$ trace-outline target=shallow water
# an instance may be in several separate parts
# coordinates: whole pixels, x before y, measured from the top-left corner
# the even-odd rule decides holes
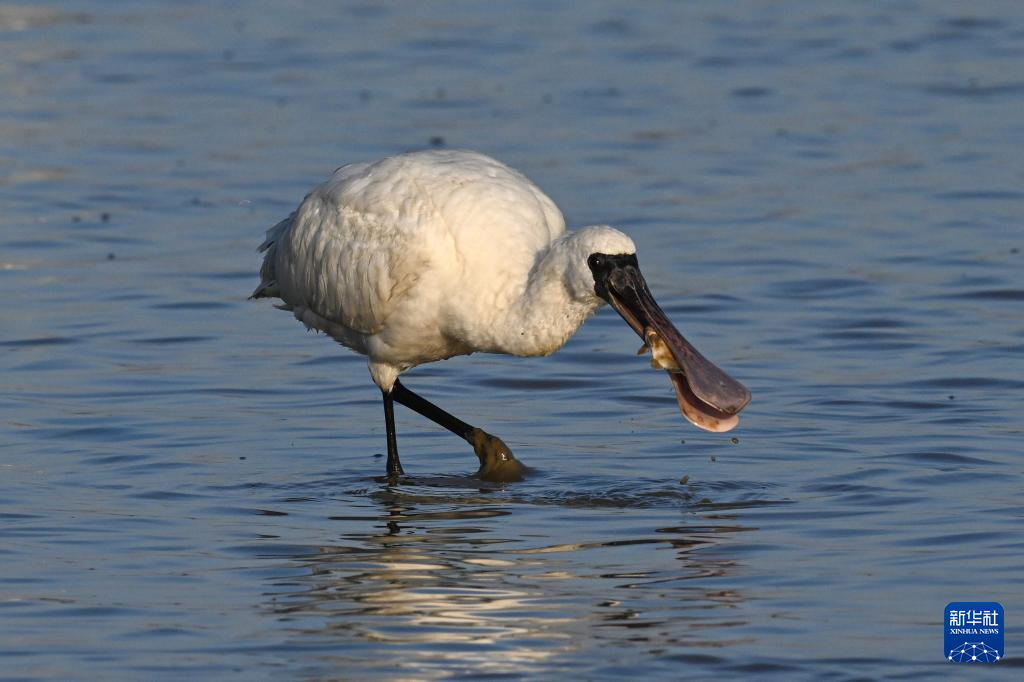
[[[0,333],[0,669],[7,679],[230,678],[653,677],[818,679],[929,678],[965,673],[942,660],[942,609],[948,601],[999,600],[1007,613],[1006,658],[984,676],[1019,678],[1024,608],[1020,397],[1024,388],[1023,80],[1024,10],[1012,3],[682,3],[638,12],[628,3],[471,5],[221,3],[42,3],[0,6],[0,278],[5,296]],[[523,484],[495,485],[474,480],[475,458],[467,445],[405,410],[398,412],[399,442],[409,476],[393,489],[383,485],[384,420],[363,359],[303,330],[289,315],[245,299],[255,285],[261,235],[340,163],[436,144],[485,150],[529,174],[558,202],[572,225],[608,221],[633,235],[652,290],[686,336],[754,392],[737,432],[700,433],[682,421],[666,377],[632,355],[640,340],[606,309],[551,359],[470,356],[415,370],[406,383],[456,414],[502,437],[535,472]]]

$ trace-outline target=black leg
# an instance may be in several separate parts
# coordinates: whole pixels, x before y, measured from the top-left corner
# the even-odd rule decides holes
[[[479,474],[484,480],[501,481],[517,481],[522,479],[526,469],[514,456],[502,440],[466,423],[406,388],[401,382],[396,380],[390,395],[394,400],[424,416],[464,439],[472,446],[480,462]]]
[[[397,480],[398,476],[404,474],[398,455],[393,405],[393,392],[382,391],[384,404],[387,446],[387,474],[389,483],[394,484]]]
[[[392,397],[399,403],[415,411],[447,429],[453,433],[472,443],[474,427],[462,421],[413,392],[406,388],[400,381],[396,380],[392,390]]]

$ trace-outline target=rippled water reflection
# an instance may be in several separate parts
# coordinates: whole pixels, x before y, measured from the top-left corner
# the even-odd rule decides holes
[[[953,600],[999,600],[1012,624],[1024,610],[1020,555],[1024,365],[1020,81],[1024,12],[1013,5],[696,2],[646,7],[608,2],[543,5],[99,3],[0,4],[0,206],[0,277],[5,293],[0,343],[0,675],[21,679],[574,677],[930,679],[961,672],[940,659],[942,607]],[[557,355],[539,360],[476,356],[416,369],[407,385],[504,439],[534,471],[523,484],[495,485],[475,480],[476,458],[462,442],[405,410],[396,415],[407,479],[391,490],[382,484],[384,435],[379,400],[362,359],[302,330],[288,315],[244,299],[255,285],[260,234],[340,163],[430,145],[479,148],[525,171],[555,198],[572,224],[611,222],[634,236],[651,288],[684,334],[755,393],[737,432],[704,434],[683,423],[666,377],[632,355],[639,341],[610,310],[599,314]],[[1018,678],[1024,640],[1010,627],[1004,660],[982,671],[988,677]]]
[[[331,521],[368,528],[366,532],[343,532],[336,543],[303,550],[283,549],[289,555],[284,578],[274,580],[268,609],[303,639],[329,648],[343,642],[342,650],[329,658],[334,663],[363,665],[359,646],[388,645],[390,662],[414,675],[432,672],[514,675],[581,671],[574,654],[599,644],[628,653],[638,643],[651,648],[717,647],[733,622],[731,609],[744,596],[714,583],[731,574],[735,561],[704,551],[730,535],[749,530],[727,514],[710,513],[698,520],[680,510],[713,503],[659,483],[639,481],[628,492],[619,484],[583,479],[575,482],[588,493],[543,495],[549,484],[534,490],[484,488],[473,494],[471,480],[414,480],[396,490],[376,489],[367,496],[373,506],[356,514],[331,517]],[[667,510],[675,511],[677,526],[655,527]],[[253,549],[262,558],[284,558],[261,547]],[[635,552],[644,551],[650,558],[638,566]],[[617,528],[617,539],[609,539],[608,528]]]

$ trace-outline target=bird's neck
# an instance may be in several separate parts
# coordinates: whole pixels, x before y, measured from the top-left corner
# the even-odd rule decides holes
[[[540,257],[531,271],[523,293],[512,302],[498,322],[499,332],[496,337],[501,339],[500,352],[523,356],[548,355],[559,349],[600,306],[602,302],[596,295],[581,296],[573,294],[567,275],[571,258],[577,257],[566,240],[558,240]]]

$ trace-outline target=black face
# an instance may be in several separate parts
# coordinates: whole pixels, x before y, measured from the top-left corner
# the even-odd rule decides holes
[[[599,253],[594,253],[588,257],[588,265],[594,277],[595,283],[594,291],[597,295],[610,303],[608,284],[613,272],[631,266],[639,272],[638,262],[635,254],[629,254],[611,255]]]
[[[674,327],[653,297],[639,268],[636,254],[614,255],[595,253],[588,257],[588,265],[594,277],[594,292],[609,303],[646,342],[649,329],[655,331],[667,346],[693,394],[707,406],[724,415],[735,415],[750,401],[750,393],[745,387],[701,355]]]

